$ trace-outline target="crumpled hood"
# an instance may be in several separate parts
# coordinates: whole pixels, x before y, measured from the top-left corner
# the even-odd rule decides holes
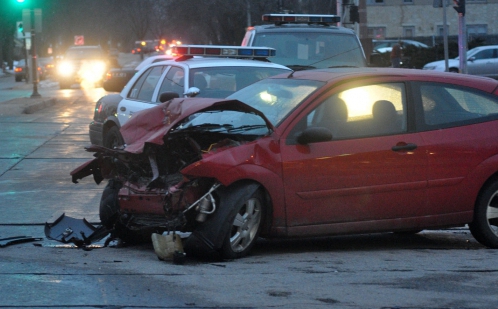
[[[123,125],[120,130],[126,145],[125,151],[132,153],[142,153],[145,143],[163,144],[163,137],[177,124],[189,116],[198,112],[214,110],[225,110],[251,112],[260,116],[265,122],[270,130],[274,129],[269,120],[258,110],[253,108],[248,105],[236,100],[204,98],[177,98],[134,114],[132,118]]]

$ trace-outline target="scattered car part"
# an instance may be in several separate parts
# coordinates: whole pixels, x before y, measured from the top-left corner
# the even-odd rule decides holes
[[[34,241],[39,241],[43,239],[41,238],[29,236],[16,236],[12,237],[4,238],[0,239],[0,247],[5,247],[10,245],[17,244]]]
[[[91,224],[85,219],[76,219],[63,214],[51,224],[47,223],[45,225],[45,234],[47,238],[64,243],[72,243],[79,247],[88,247],[92,242],[99,241],[111,233],[104,226],[96,227]]]

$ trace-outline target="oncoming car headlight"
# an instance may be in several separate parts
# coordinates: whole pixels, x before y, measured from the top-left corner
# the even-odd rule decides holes
[[[72,75],[74,72],[74,66],[69,62],[60,62],[57,66],[57,71],[59,75],[66,76]]]
[[[101,61],[88,61],[83,63],[82,64],[82,65],[79,72],[79,76],[84,80],[91,82],[96,82],[102,79],[103,79],[104,75],[106,71],[106,66],[105,62]]]

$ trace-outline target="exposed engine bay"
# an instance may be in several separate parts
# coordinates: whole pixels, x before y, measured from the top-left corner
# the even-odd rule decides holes
[[[127,145],[114,149],[110,149],[94,145],[85,149],[90,152],[95,152],[95,159],[72,172],[73,182],[93,174],[95,181],[99,183],[105,179],[109,180],[102,196],[100,208],[100,218],[103,225],[110,229],[116,229],[122,234],[143,233],[149,236],[151,232],[174,231],[191,232],[211,214],[216,211],[218,202],[216,191],[222,185],[216,178],[216,173],[223,173],[219,167],[202,177],[182,173],[183,169],[194,164],[201,164],[205,160],[226,150],[246,144],[268,134],[271,130],[260,116],[250,111],[210,109],[181,118],[175,122],[167,122],[167,117],[163,120],[159,131],[144,130],[144,136],[137,137],[133,126],[140,128],[143,123],[152,123],[151,117],[136,121],[130,120],[122,129],[124,139],[131,142],[131,147]],[[138,151],[128,151],[138,144],[142,143]],[[127,134],[128,130],[136,135],[131,138]],[[163,108],[164,115],[168,116],[168,110]]]

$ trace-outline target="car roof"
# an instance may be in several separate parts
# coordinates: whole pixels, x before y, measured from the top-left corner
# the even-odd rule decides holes
[[[490,78],[472,75],[451,73],[412,69],[386,68],[334,68],[332,69],[324,69],[297,71],[291,74],[281,74],[269,78],[283,78],[304,79],[321,81],[329,83],[345,82],[355,80],[366,79],[371,78],[396,77],[400,82],[408,80],[442,82],[464,85],[490,93],[498,89],[498,81]]]
[[[311,29],[315,32],[330,32],[332,31],[338,33],[350,34],[354,34],[354,30],[346,28],[328,25],[309,24],[284,24],[278,25],[272,24],[263,25],[253,26],[248,29],[253,29],[257,32],[286,32],[290,31],[295,32],[309,32]]]
[[[236,67],[234,66],[260,67],[277,68],[286,69],[290,70],[290,69],[282,65],[270,62],[258,60],[242,59],[225,58],[213,57],[195,57],[184,60],[179,60],[178,58],[174,60],[167,60],[154,63],[150,65],[164,65],[164,64],[185,66],[191,69],[196,68],[230,66]]]

